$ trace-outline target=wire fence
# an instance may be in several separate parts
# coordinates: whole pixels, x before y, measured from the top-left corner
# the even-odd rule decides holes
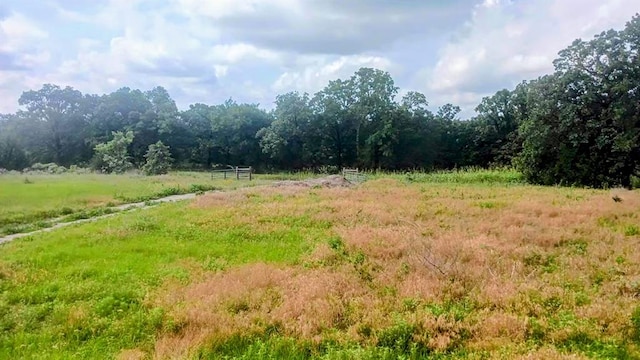
[[[219,170],[213,170],[211,173],[211,179],[228,179],[245,180],[249,180],[249,181],[253,180],[253,171],[252,167],[239,167],[237,166],[232,168]]]
[[[360,172],[357,168],[353,169],[349,168],[344,168],[342,172],[344,179],[352,183],[360,183],[365,181],[366,179],[366,175],[362,172]]]

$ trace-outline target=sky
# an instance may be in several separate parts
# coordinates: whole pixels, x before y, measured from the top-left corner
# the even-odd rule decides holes
[[[409,91],[423,92],[433,108],[448,103],[461,106],[463,116],[471,116],[482,97],[553,71],[552,63],[559,51],[578,38],[587,40],[604,30],[622,28],[640,9],[640,1],[634,0],[259,0],[0,0],[0,114],[19,110],[18,99],[23,91],[36,90],[46,83],[73,87],[85,93],[103,94],[125,87],[148,90],[156,86],[164,86],[182,110],[194,103],[218,104],[230,98],[239,102],[258,103],[264,108],[271,109],[277,95],[292,91],[314,93],[325,87],[330,80],[346,79],[361,67],[373,67],[390,72],[400,90],[399,96]]]

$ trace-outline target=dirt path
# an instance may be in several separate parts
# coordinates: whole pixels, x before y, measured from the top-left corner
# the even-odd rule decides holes
[[[92,218],[76,220],[68,222],[61,222],[63,218],[59,218],[50,220],[55,224],[53,226],[29,232],[12,234],[0,238],[0,244],[6,243],[16,239],[29,236],[40,233],[52,231],[64,227],[76,224],[84,223],[106,218],[119,214],[121,212],[136,209],[144,209],[152,207],[160,203],[174,202],[194,199],[197,195],[194,193],[188,193],[190,194],[174,195],[153,200],[149,202],[141,202],[118,205],[110,208],[115,211],[114,213],[93,217]]]
[[[54,230],[71,225],[94,221],[116,215],[121,212],[137,209],[146,209],[154,206],[160,203],[174,202],[194,199],[198,195],[195,193],[188,193],[190,194],[174,195],[145,202],[141,202],[118,205],[110,208],[115,211],[114,213],[83,219],[67,222],[63,222],[63,218],[57,218],[49,220],[55,225],[49,227],[29,232],[12,234],[0,238],[0,244],[6,243],[16,239]],[[324,177],[297,181],[286,180],[288,181],[278,181],[266,186],[283,187],[348,187],[354,185],[339,175],[332,175]],[[207,193],[213,193],[219,191],[212,191]]]

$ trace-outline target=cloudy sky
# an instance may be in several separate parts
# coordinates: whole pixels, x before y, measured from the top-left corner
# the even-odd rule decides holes
[[[40,88],[44,82],[72,86],[85,93],[107,93],[124,86],[146,90],[158,85],[164,86],[183,109],[196,102],[216,104],[230,98],[243,102],[259,103],[266,108],[271,108],[276,94],[294,90],[313,93],[324,87],[329,80],[348,77],[360,67],[373,67],[389,71],[402,91],[414,90],[425,93],[433,107],[449,102],[462,106],[467,117],[481,98],[503,88],[510,88],[519,82],[552,71],[552,61],[558,52],[577,38],[587,39],[605,29],[622,27],[640,8],[639,0],[263,0],[1,0],[0,5],[0,113],[12,112],[18,109],[17,99],[23,91]]]

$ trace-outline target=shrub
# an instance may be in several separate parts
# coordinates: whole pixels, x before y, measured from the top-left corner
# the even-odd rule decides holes
[[[106,143],[96,145],[94,149],[96,153],[96,158],[98,161],[97,166],[107,173],[123,173],[133,167],[128,154],[128,146],[133,142],[134,136],[133,131],[122,132],[118,132],[113,132],[113,139]]]
[[[35,163],[30,167],[23,170],[23,172],[37,172],[53,174],[61,174],[67,172],[67,169],[63,166],[58,165],[54,163]]]
[[[153,175],[166,174],[169,170],[173,161],[170,151],[168,146],[164,145],[160,140],[157,143],[149,145],[148,152],[144,155],[146,162],[142,168],[143,172],[147,175]]]
[[[393,326],[382,330],[378,335],[378,346],[392,349],[404,354],[409,353],[413,342],[413,335],[415,330],[415,327],[403,321],[399,321]]]

